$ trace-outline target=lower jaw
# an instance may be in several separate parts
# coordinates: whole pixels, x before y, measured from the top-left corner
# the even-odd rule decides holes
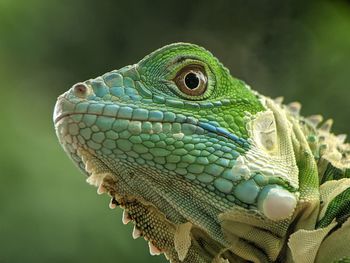
[[[123,224],[134,223],[134,228],[132,234],[134,239],[142,237],[148,242],[150,253],[152,255],[159,255],[164,253],[165,257],[172,262],[183,262],[179,258],[179,252],[174,244],[174,238],[178,229],[179,225],[172,222],[156,207],[151,203],[135,195],[130,187],[123,176],[119,176],[111,171],[107,166],[103,168],[103,165],[96,166],[93,162],[102,162],[87,151],[80,149],[78,154],[85,165],[85,169],[90,176],[86,179],[88,183],[97,187],[97,194],[107,193],[111,198],[109,206],[112,210],[118,206],[124,209],[122,219]],[[223,247],[219,244],[215,244],[215,254],[210,248],[210,251],[203,251],[204,248],[195,239],[204,240],[209,244],[214,243],[202,229],[196,228],[194,234],[188,232],[192,244],[185,253],[185,262],[209,262]]]
[[[123,177],[117,176],[107,168],[100,165],[98,170],[93,162],[101,162],[86,150],[81,149],[78,150],[78,154],[85,165],[85,169],[89,176],[86,181],[90,184],[96,186],[98,194],[107,194],[111,197],[109,206],[112,210],[118,206],[123,209],[123,213],[122,220],[123,224],[127,224],[131,222],[135,225],[132,234],[134,239],[141,237],[148,241],[150,253],[152,255],[161,255],[163,252],[168,259],[174,258],[175,254],[173,247],[173,238],[175,230],[175,226],[169,221],[152,205],[140,200],[133,195],[128,194],[127,183],[123,181]],[[154,229],[160,229],[164,231],[154,231]],[[162,243],[158,241],[162,239]]]

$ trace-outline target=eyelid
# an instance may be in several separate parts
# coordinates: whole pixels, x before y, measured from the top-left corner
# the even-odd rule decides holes
[[[181,63],[187,60],[194,61],[198,61],[204,63],[200,58],[194,56],[190,56],[186,55],[188,56],[181,56],[176,59],[173,63],[175,64],[177,63]]]
[[[174,78],[174,79],[181,75],[186,71],[190,72],[192,70],[196,71],[198,70],[203,73],[204,76],[208,76],[207,75],[205,68],[201,65],[195,64],[190,64],[185,66],[179,70]]]
[[[189,65],[196,65],[206,68],[207,66],[205,62],[198,58],[193,56],[182,56],[170,62],[169,62],[165,68],[165,69],[167,72],[167,77],[169,80],[173,80],[181,69],[182,69],[188,66]]]

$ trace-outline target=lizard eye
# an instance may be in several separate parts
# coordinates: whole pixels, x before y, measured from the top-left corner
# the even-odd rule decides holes
[[[198,65],[188,65],[179,71],[177,75],[174,80],[177,86],[181,91],[187,95],[194,96],[199,96],[203,94],[206,90],[207,88],[207,76],[206,76],[204,68]]]

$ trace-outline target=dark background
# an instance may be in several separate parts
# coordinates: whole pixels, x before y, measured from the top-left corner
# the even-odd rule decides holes
[[[350,133],[349,117],[350,113],[350,4],[344,1],[154,1],[33,0],[29,1],[0,0],[0,262],[160,262],[165,262],[164,257],[152,257],[148,255],[148,246],[142,239],[133,241],[131,236],[132,226],[123,226],[121,222],[121,210],[109,210],[107,195],[97,196],[94,188],[85,184],[85,179],[67,158],[56,139],[52,122],[52,111],[57,96],[65,91],[74,83],[135,62],[155,49],[175,41],[193,42],[205,47],[214,53],[231,71],[233,75],[244,80],[261,93],[273,97],[284,95],[287,102],[298,100],[303,104],[303,115],[319,113],[335,119],[334,132],[339,133]]]

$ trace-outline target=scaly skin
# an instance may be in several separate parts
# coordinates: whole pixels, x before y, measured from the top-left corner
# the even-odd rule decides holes
[[[231,76],[228,70],[210,53],[202,48],[192,44],[176,43],[162,48],[145,57],[139,63],[109,72],[100,77],[77,84],[58,98],[54,115],[55,127],[60,143],[73,161],[88,177],[87,182],[97,186],[100,193],[106,192],[112,197],[110,205],[113,209],[117,204],[125,209],[123,219],[125,223],[133,221],[135,225],[133,234],[135,238],[141,235],[149,241],[151,253],[158,254],[164,252],[170,262],[344,262],[350,259],[350,249],[346,249],[350,240],[349,234],[350,224],[350,146],[344,143],[345,137],[341,135],[337,137],[329,132],[331,121],[325,122],[320,128],[316,127],[321,120],[319,116],[304,118],[299,115],[300,106],[297,102],[284,107],[279,99],[272,100],[253,91],[243,82]]]

